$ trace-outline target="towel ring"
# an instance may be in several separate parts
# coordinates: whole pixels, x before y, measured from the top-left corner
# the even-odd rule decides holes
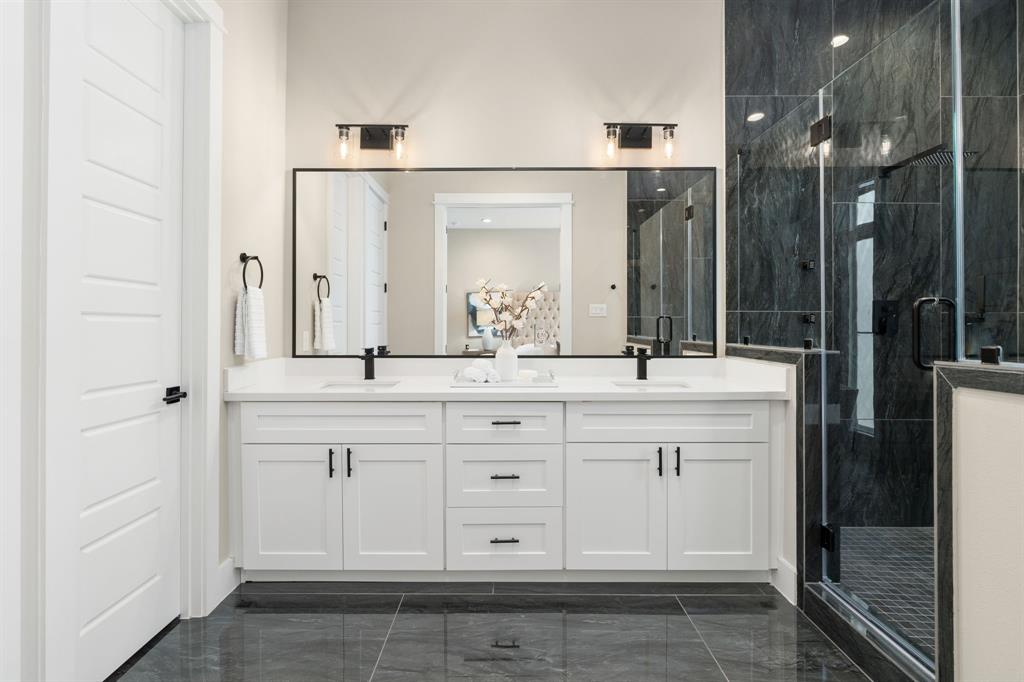
[[[320,291],[320,284],[325,281],[327,285],[327,297],[330,298],[331,292],[331,287],[329,277],[325,275],[321,275],[313,272],[313,280],[317,282],[316,286],[318,302],[322,301]]]
[[[247,290],[248,286],[246,279],[248,265],[250,261],[255,261],[259,264],[260,272],[260,276],[258,288],[262,288],[264,273],[263,265],[258,256],[250,256],[243,252],[240,255],[240,262],[244,263],[242,276],[243,280],[243,285]]]

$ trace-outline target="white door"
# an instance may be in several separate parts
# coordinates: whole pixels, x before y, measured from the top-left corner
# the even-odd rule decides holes
[[[246,445],[242,447],[243,565],[245,569],[305,569],[342,570],[342,451],[339,445],[283,445]]]
[[[374,347],[387,344],[387,310],[386,293],[387,271],[387,236],[385,228],[387,217],[387,198],[378,193],[374,187],[366,183],[365,195],[364,288],[364,347]]]
[[[666,448],[655,444],[570,444],[566,446],[566,569],[613,569],[664,570],[666,566],[666,479],[668,462]],[[659,449],[662,467],[659,475]]]
[[[48,118],[46,364],[46,667],[50,679],[103,679],[181,612],[179,491],[181,404],[163,403],[165,387],[180,384],[181,202],[183,69],[183,25],[159,2],[50,2]]]
[[[703,444],[690,443],[672,446],[668,479],[668,569],[673,570],[742,570],[769,569],[770,563],[769,446],[764,443],[725,443]]]
[[[348,346],[348,281],[349,277],[348,186],[343,173],[328,173],[329,214],[328,219],[328,274],[330,285],[332,315],[334,324],[334,335],[337,347],[331,354],[346,354],[350,352]],[[358,352],[359,348],[351,351]]]
[[[345,447],[344,512],[344,569],[352,570],[438,570],[443,568],[444,501],[443,496],[443,455],[441,445],[351,445]]]

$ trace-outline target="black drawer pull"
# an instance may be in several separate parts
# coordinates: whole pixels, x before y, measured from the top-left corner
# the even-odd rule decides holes
[[[510,425],[514,426],[517,425],[521,425],[522,422],[519,420],[509,420],[505,421],[501,420],[495,420],[490,423],[496,426],[506,425]]]
[[[334,450],[332,447],[329,451],[329,478],[333,478],[334,473],[335,469],[334,464]]]
[[[516,474],[505,475],[499,474],[495,474],[490,476],[490,480],[516,480],[520,479],[520,476]]]
[[[352,472],[352,467],[351,460],[352,452],[351,448],[346,448],[346,476],[351,478]]]
[[[514,538],[501,539],[503,538],[495,538],[490,541],[491,544],[517,544],[521,541],[519,539],[512,537]]]
[[[681,474],[681,447],[677,446],[675,449],[676,459],[675,472],[678,478]]]
[[[516,640],[512,640],[509,642],[502,642],[496,639],[492,645],[491,644],[492,648],[507,649],[517,649],[521,647]]]
[[[663,476],[663,448],[659,447],[657,451],[658,457],[658,464],[657,469],[659,477]]]

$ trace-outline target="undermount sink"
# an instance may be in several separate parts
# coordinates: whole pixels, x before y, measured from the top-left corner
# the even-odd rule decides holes
[[[370,392],[378,390],[385,390],[393,388],[400,382],[396,379],[374,379],[370,380],[358,379],[340,379],[328,381],[320,388],[325,391],[352,392]]]
[[[623,380],[611,381],[616,388],[640,392],[649,391],[675,391],[688,389],[690,385],[683,381],[677,380],[665,380],[652,379],[648,380]]]

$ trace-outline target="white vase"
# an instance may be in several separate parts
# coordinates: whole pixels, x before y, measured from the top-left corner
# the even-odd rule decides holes
[[[509,341],[503,340],[495,355],[495,366],[502,382],[508,382],[515,381],[518,377],[518,354]]]
[[[495,351],[498,346],[498,340],[495,336],[493,327],[486,327],[482,334],[482,347],[484,351]]]

